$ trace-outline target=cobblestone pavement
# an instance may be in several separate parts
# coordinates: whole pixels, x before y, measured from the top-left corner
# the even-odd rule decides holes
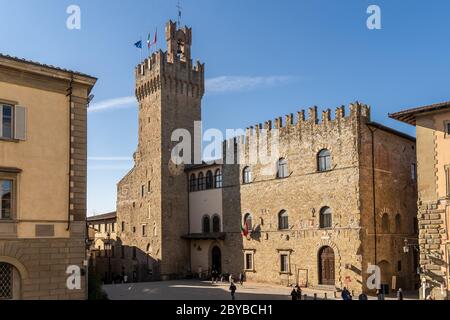
[[[103,287],[111,300],[232,300],[228,289],[230,284],[226,283],[211,284],[211,282],[203,282],[192,280],[180,280],[176,281],[170,281],[143,283],[136,283],[109,285]],[[244,287],[237,284],[236,300],[291,300],[290,293],[292,289],[288,287],[256,283],[244,283]],[[315,293],[317,293],[317,299],[324,299],[324,293],[320,291],[315,291],[311,289],[303,289],[303,293],[307,295],[309,300],[313,299]],[[333,294],[327,293],[327,299],[331,300],[335,300]],[[409,299],[415,299],[414,294],[404,294]],[[376,300],[376,297],[369,297],[370,300]],[[336,300],[341,300],[339,296]]]

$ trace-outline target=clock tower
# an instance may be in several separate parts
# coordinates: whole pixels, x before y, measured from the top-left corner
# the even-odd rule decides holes
[[[191,59],[192,30],[186,27],[179,29],[176,23],[169,21],[165,29],[167,52],[159,50],[136,67],[136,96],[139,103],[139,138],[137,151],[134,156],[135,166],[118,186],[117,216],[123,245],[132,247],[136,252],[135,262],[126,268],[138,273],[138,280],[148,280],[149,274],[154,279],[166,279],[186,274],[189,269],[189,244],[180,237],[189,233],[188,220],[188,182],[182,166],[176,165],[171,160],[172,149],[180,142],[171,142],[173,132],[178,129],[185,129],[191,134],[192,151],[194,151],[194,123],[201,120],[201,102],[204,92],[204,65],[197,61],[194,65]],[[194,154],[190,157],[193,164]]]

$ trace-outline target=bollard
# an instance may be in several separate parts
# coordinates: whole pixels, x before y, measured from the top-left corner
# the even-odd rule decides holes
[[[312,299],[317,300],[317,293],[314,293],[314,298]]]
[[[324,300],[327,300],[327,293],[325,291],[324,296]]]

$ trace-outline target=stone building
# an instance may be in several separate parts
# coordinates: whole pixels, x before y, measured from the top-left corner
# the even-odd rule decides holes
[[[81,280],[81,289],[70,290],[66,283],[68,266],[77,266],[82,271],[86,258],[85,232],[86,206],[86,140],[87,132],[86,119],[90,93],[97,80],[93,77],[79,73],[6,56],[0,54],[0,259],[0,299],[85,299],[85,276]]]
[[[194,68],[190,59],[191,29],[176,29],[175,23],[169,22],[166,28],[167,52],[157,52],[136,68],[136,93],[139,103],[139,143],[134,168],[118,184],[117,215],[120,241],[127,246],[135,247],[142,255],[130,271],[139,273],[138,280],[163,279],[209,273],[214,269],[234,275],[244,272],[247,280],[285,284],[299,283],[307,286],[333,290],[346,286],[356,292],[367,291],[368,266],[375,263],[381,267],[382,284],[390,288],[414,289],[417,279],[414,256],[403,254],[404,238],[416,239],[415,210],[417,195],[415,175],[415,139],[370,120],[370,107],[359,103],[351,104],[348,117],[344,107],[337,108],[333,120],[330,110],[323,111],[321,120],[316,107],[310,109],[308,119],[302,110],[296,118],[292,115],[248,129],[246,136],[225,143],[224,151],[240,160],[237,165],[224,160],[209,164],[202,164],[197,153],[193,152],[194,165],[176,165],[170,161],[174,145],[170,138],[175,129],[185,129],[197,141],[199,137],[194,122],[201,119],[200,105],[204,89],[204,66],[198,62]],[[280,156],[267,165],[251,161],[250,141],[264,130],[278,133]],[[242,237],[241,230],[247,224],[250,230],[247,237]],[[264,144],[258,144],[257,149],[265,148]]]
[[[137,252],[137,258],[132,270],[126,271],[137,274],[138,279],[167,278],[188,274],[189,254],[188,243],[180,237],[188,231],[188,198],[186,177],[183,173],[183,166],[174,164],[171,160],[171,153],[176,143],[171,142],[171,136],[175,129],[184,128],[194,137],[194,122],[201,120],[201,100],[204,93],[204,65],[198,62],[192,63],[190,52],[192,33],[190,28],[177,29],[176,24],[169,21],[165,30],[168,50],[165,52],[159,51],[155,53],[136,68],[136,96],[139,102],[139,139],[137,151],[134,155],[135,166],[117,185],[117,216],[119,223],[119,236],[122,242]],[[191,163],[195,160],[192,154]]]
[[[121,254],[116,250],[122,248],[117,241],[117,223],[116,212],[111,212],[109,213],[92,216],[87,218],[88,231],[90,247],[90,261],[89,265],[92,269],[90,271],[95,273],[105,283],[109,283],[113,281],[116,275],[120,275],[121,272],[120,265]]]
[[[419,238],[420,260],[422,284],[421,296],[423,297],[429,294],[439,299],[448,299],[450,290],[450,271],[449,267],[450,247],[449,237],[450,201],[450,102],[436,104],[410,109],[391,114],[390,117],[409,124],[416,126],[417,140],[418,203]],[[416,242],[406,243],[416,249]]]

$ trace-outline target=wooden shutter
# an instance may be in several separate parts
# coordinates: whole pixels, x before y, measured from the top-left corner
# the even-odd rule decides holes
[[[26,127],[27,117],[27,111],[25,107],[21,106],[16,106],[14,109],[14,138],[18,140],[22,140],[22,141],[26,140],[27,126]]]

